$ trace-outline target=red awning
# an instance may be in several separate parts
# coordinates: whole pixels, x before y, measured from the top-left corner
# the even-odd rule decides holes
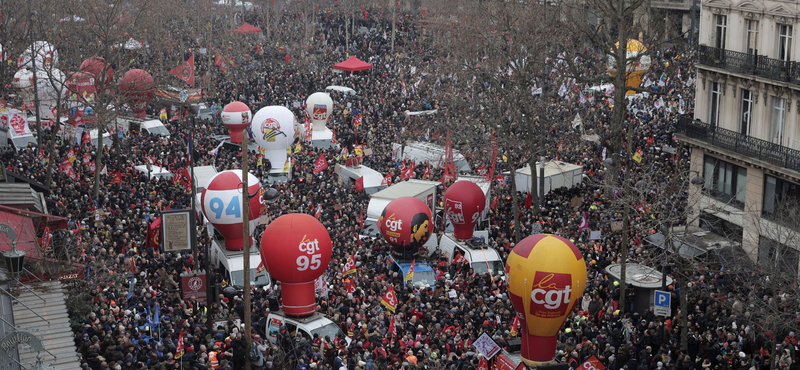
[[[244,24],[232,31],[235,33],[243,34],[254,33],[261,33],[262,29],[256,27],[249,24],[249,23],[245,22]]]
[[[349,59],[340,63],[334,65],[333,68],[338,70],[351,71],[357,71],[371,69],[373,68],[373,65],[362,61],[352,55]]]
[[[45,214],[33,211],[0,205],[0,214],[9,213],[25,217],[31,219],[34,227],[40,229],[46,226],[52,229],[63,229],[67,228],[68,219],[63,217]],[[4,222],[5,216],[0,217],[0,222]]]
[[[37,235],[36,229],[33,224],[33,219],[16,213],[4,210],[0,210],[0,222],[9,226],[16,232],[16,240],[10,240],[6,234],[0,232],[0,251],[4,252],[12,249],[12,242],[16,242],[16,248],[24,252],[28,258],[40,259],[42,254]]]

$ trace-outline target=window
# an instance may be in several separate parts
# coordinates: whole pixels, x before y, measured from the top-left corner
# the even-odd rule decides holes
[[[754,101],[754,96],[753,91],[745,89],[741,89],[741,103],[740,126],[740,133],[745,135],[749,135],[750,127],[752,118],[752,111],[755,106]]]
[[[722,87],[721,83],[711,82],[710,99],[709,108],[709,124],[716,127],[719,123],[720,110],[720,106],[722,91]]]
[[[785,98],[773,97],[771,99],[770,135],[769,140],[776,144],[782,144],[784,126],[786,109],[786,102]]]
[[[767,216],[771,216],[796,225],[800,222],[800,185],[771,176],[765,175],[764,195],[762,213]]]
[[[752,55],[757,55],[758,51],[758,33],[759,21],[755,20],[749,20],[749,19],[745,21],[746,23],[746,35],[745,50],[747,54]]]
[[[704,162],[704,169],[705,189],[714,197],[739,208],[743,207],[745,201],[747,172],[745,168],[710,156],[706,156]]]
[[[721,49],[725,49],[725,42],[727,27],[727,15],[714,15],[715,25],[715,37],[714,44],[716,48]]]
[[[791,55],[792,33],[793,29],[792,25],[784,24],[777,24],[778,30],[778,59],[784,61],[790,61]]]

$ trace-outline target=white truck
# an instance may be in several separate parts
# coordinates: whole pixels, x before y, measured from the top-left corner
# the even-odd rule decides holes
[[[32,133],[28,123],[28,119],[25,112],[13,109],[9,109],[0,113],[0,145],[5,146],[12,146],[18,150],[27,148],[30,143],[38,147],[37,139]]]
[[[431,181],[417,180],[412,179],[392,185],[383,190],[372,194],[368,206],[367,213],[360,236],[374,239],[381,236],[377,226],[377,222],[386,206],[392,201],[398,198],[405,197],[414,197],[423,201],[431,210],[434,215],[437,199],[436,188],[439,183]],[[431,252],[435,250],[438,244],[435,237],[431,237],[425,245],[426,249]]]
[[[476,231],[472,240],[460,240],[455,238],[452,233],[445,233],[440,240],[439,247],[441,252],[447,259],[448,263],[453,263],[453,261],[469,264],[473,271],[478,274],[489,273],[493,276],[502,276],[505,280],[505,264],[498,251],[488,245],[488,231]]]
[[[144,133],[148,133],[168,138],[170,137],[170,133],[166,126],[157,118],[152,117],[144,118],[144,119],[127,116],[123,116],[121,117],[117,117],[117,124],[118,130],[125,131],[133,130],[134,131],[139,131]]]
[[[571,188],[581,183],[583,178],[583,167],[581,166],[559,161],[552,160],[545,163],[544,180],[539,176],[540,172],[538,161],[536,170],[538,182],[544,181],[544,194],[548,194],[551,190],[563,187]],[[515,178],[516,186],[517,191],[525,192],[538,191],[539,185],[532,189],[532,179],[530,166],[525,167],[517,170]],[[510,171],[503,174],[510,176]]]
[[[395,149],[399,144],[393,144],[393,152],[398,158],[411,160],[418,164],[428,162],[432,166],[440,166],[440,162],[444,162],[446,155],[446,148],[442,146],[433,143],[416,141],[408,144],[399,151]],[[456,150],[453,150],[453,159],[456,171],[463,172],[470,172],[470,166],[465,157]]]
[[[240,290],[244,285],[244,252],[241,250],[235,251],[226,249],[224,245],[225,241],[221,238],[212,238],[211,247],[212,248],[211,257],[212,267],[218,268],[225,281],[230,285]],[[257,289],[260,288],[267,290],[271,288],[271,279],[269,274],[264,268],[259,272],[258,267],[261,263],[261,257],[258,248],[251,247],[250,260],[250,272],[251,286]]]
[[[373,194],[388,187],[387,185],[381,185],[384,178],[382,174],[366,166],[361,165],[357,166],[343,166],[339,167],[339,177],[344,185],[352,185],[361,177],[363,177],[363,183],[364,191],[368,194]]]
[[[287,316],[282,310],[270,312],[267,318],[267,325],[265,330],[268,341],[272,344],[277,344],[279,340],[278,336],[280,331],[284,329],[294,337],[297,334],[303,335],[309,343],[313,342],[315,333],[321,338],[333,341],[340,335],[344,338],[348,346],[352,340],[344,334],[340,327],[321,313],[316,312],[308,316],[300,317]]]

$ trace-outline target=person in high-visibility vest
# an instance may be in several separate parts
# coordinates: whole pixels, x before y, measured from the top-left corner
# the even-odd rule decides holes
[[[219,361],[217,357],[219,351],[219,347],[215,345],[212,350],[208,355],[210,364],[213,369],[219,369],[220,366]]]

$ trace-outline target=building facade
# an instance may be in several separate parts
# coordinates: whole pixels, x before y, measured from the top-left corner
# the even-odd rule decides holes
[[[703,176],[705,183],[690,190],[690,204],[694,207],[691,222],[739,242],[752,261],[761,264],[780,264],[797,274],[800,269],[800,207],[800,39],[800,3],[794,1],[704,0],[699,18],[699,29],[695,110],[693,116],[682,117],[678,123],[678,138],[691,148],[691,169]]]

